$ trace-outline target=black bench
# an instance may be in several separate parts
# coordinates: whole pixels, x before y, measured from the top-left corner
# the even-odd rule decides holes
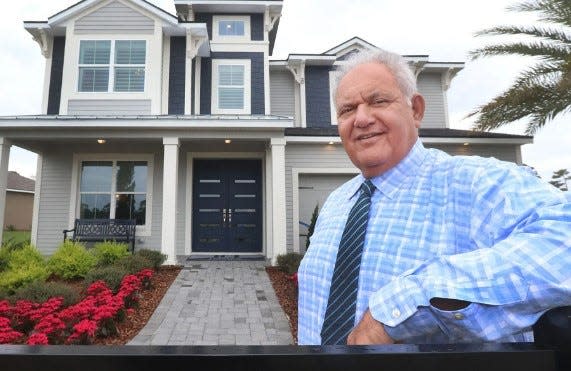
[[[74,228],[69,230],[63,230],[64,238],[64,242],[68,237],[68,233],[73,232],[71,240],[75,241],[90,242],[110,241],[131,243],[131,252],[134,252],[135,246],[135,238],[136,220],[132,219],[76,219],[74,223]]]

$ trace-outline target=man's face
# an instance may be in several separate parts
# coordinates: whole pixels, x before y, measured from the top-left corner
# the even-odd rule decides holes
[[[389,69],[383,65],[376,63],[368,63],[357,66],[343,77],[339,84],[336,97],[338,124],[338,130],[345,149],[351,160],[362,172],[364,176],[368,178],[382,174],[396,165],[408,154],[418,137],[418,129],[424,113],[424,99],[419,95],[414,95],[410,104],[399,88],[395,79]]]

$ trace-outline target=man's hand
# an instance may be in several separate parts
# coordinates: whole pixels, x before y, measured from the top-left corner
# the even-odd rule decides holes
[[[348,336],[347,341],[347,345],[358,345],[381,344],[394,344],[395,342],[386,332],[382,323],[375,320],[372,316],[369,309],[367,310],[361,320]]]

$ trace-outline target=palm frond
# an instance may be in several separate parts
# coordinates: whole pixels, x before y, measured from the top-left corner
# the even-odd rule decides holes
[[[545,60],[562,62],[568,60],[569,56],[571,53],[571,48],[564,46],[560,46],[556,44],[539,41],[540,42],[535,42],[525,43],[523,42],[492,45],[486,46],[472,51],[468,54],[472,60],[482,57],[488,56],[509,55],[516,55],[538,57]]]
[[[543,22],[553,23],[557,23],[571,27],[571,2],[568,0],[532,0],[510,6],[507,9],[511,11],[522,12],[538,12],[538,19]]]
[[[498,26],[495,27],[476,32],[474,36],[488,36],[511,35],[521,35],[535,37],[571,45],[571,34],[559,29],[535,26]]]

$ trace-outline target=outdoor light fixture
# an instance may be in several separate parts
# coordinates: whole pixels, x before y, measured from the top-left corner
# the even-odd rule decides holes
[[[106,140],[104,139],[99,138],[101,139],[97,139],[97,143],[101,144],[105,144],[106,142]]]
[[[227,144],[230,144],[231,142],[231,140],[230,139],[226,139],[223,141]]]
[[[328,141],[330,142],[327,144],[332,145],[335,143],[333,141]]]
[[[466,142],[462,144],[465,146],[468,146],[469,144],[470,143]]]

